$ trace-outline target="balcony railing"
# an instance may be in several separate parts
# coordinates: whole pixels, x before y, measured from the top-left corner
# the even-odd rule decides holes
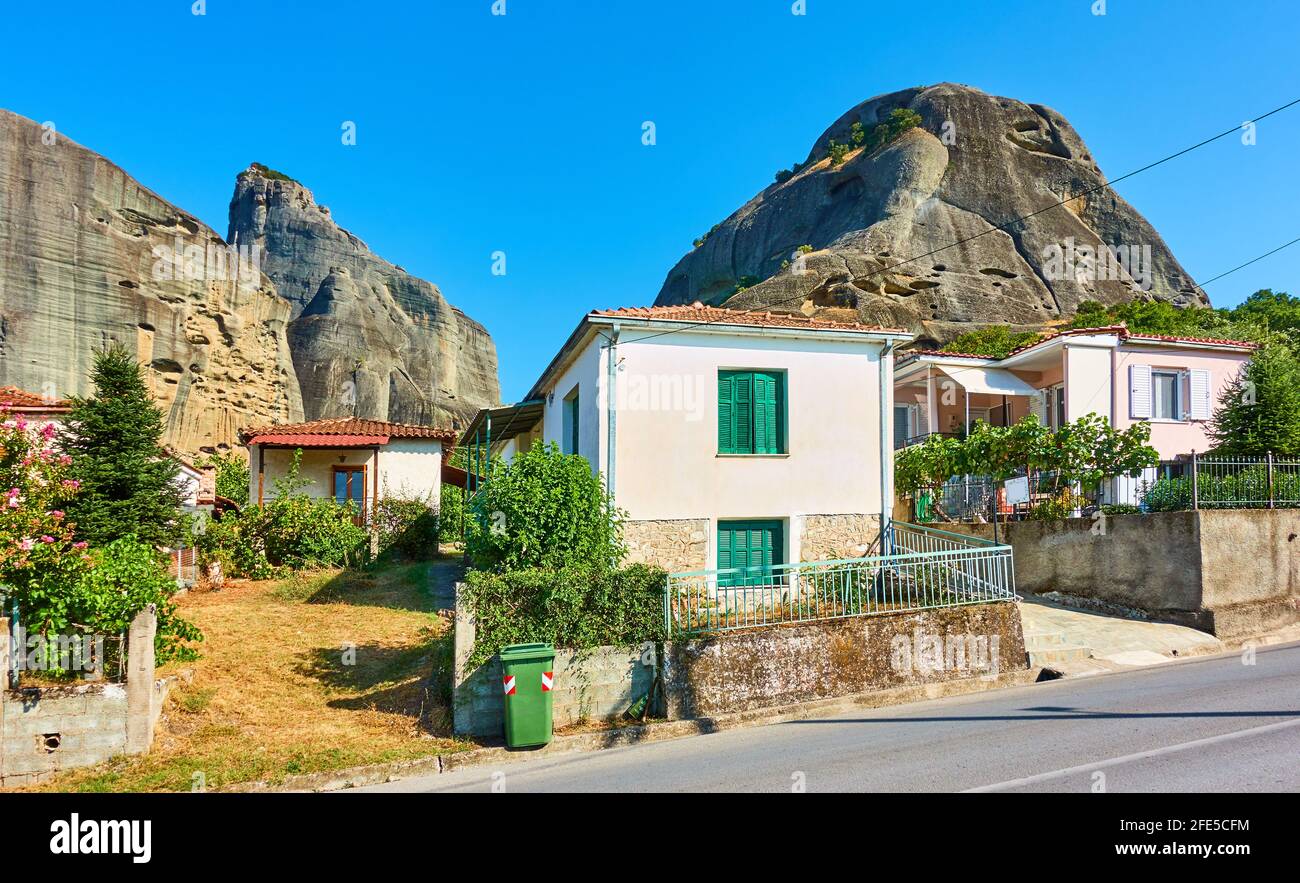
[[[866,616],[1016,599],[1011,548],[978,538],[895,522],[885,531],[885,555],[764,567],[670,573],[665,586],[665,616],[669,634],[677,636],[861,616]]]

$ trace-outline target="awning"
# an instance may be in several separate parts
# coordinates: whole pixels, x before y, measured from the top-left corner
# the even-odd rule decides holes
[[[512,405],[480,410],[461,436],[460,444],[465,447],[475,443],[482,444],[490,443],[494,446],[531,430],[543,417],[545,404],[540,400],[531,400]]]
[[[263,434],[252,437],[248,442],[249,445],[281,445],[308,448],[330,448],[387,445],[389,441],[389,436],[310,434]]]
[[[1034,396],[1039,393],[1035,388],[1006,369],[944,365],[936,367],[970,393],[1009,396]]]

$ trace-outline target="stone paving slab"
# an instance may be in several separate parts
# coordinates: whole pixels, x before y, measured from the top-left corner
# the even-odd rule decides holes
[[[1087,658],[1065,662],[1052,666],[1067,676],[1082,676],[1165,662],[1178,658],[1223,652],[1227,648],[1223,642],[1211,635],[1188,627],[1166,623],[1129,619],[1097,612],[1064,607],[1035,596],[1028,596],[1019,604],[1025,633],[1055,633],[1061,635],[1064,645],[1076,645],[1088,648]]]

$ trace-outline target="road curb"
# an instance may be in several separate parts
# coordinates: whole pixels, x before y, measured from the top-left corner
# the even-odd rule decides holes
[[[412,760],[363,766],[334,771],[291,776],[278,783],[257,782],[243,783],[219,789],[223,792],[319,792],[338,791],[481,766],[609,749],[818,717],[861,709],[898,705],[1026,685],[1037,681],[1042,669],[1034,668],[989,678],[984,677],[886,689],[847,696],[730,713],[707,718],[653,722],[591,732],[557,736],[545,748],[530,750],[510,750],[502,746],[488,746]]]

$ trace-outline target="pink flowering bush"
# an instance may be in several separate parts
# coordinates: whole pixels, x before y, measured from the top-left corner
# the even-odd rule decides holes
[[[175,587],[162,565],[156,550],[127,536],[94,550],[76,536],[76,526],[63,509],[78,494],[81,485],[69,472],[71,460],[56,450],[54,426],[33,427],[19,416],[0,410],[0,593],[7,594],[6,605],[17,600],[20,620],[28,635],[54,635],[76,631],[108,635],[123,632],[134,615],[151,603],[157,606],[158,624],[156,648],[159,662],[197,657],[188,644],[203,638],[192,625],[177,617],[170,597]]]
[[[51,605],[58,609],[59,588],[76,579],[89,561],[85,544],[76,541],[75,527],[65,515],[64,506],[78,492],[79,484],[68,472],[70,460],[53,449],[54,428],[50,423],[38,429],[28,424],[23,418],[0,410],[0,583],[8,587],[4,591],[17,597],[23,608]],[[33,630],[41,624],[28,623]]]

